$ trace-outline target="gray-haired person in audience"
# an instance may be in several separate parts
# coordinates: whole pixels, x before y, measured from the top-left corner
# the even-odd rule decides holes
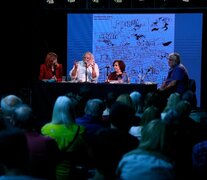
[[[89,99],[86,104],[85,109],[85,113],[82,117],[76,118],[76,123],[85,127],[86,129],[86,134],[89,139],[90,139],[90,137],[94,135],[95,132],[99,129],[103,128],[104,126],[102,119],[102,116],[104,108],[104,102],[100,99],[96,99],[96,98],[94,99]]]
[[[21,104],[23,103],[22,99],[19,97],[13,94],[9,94],[11,95],[8,95],[2,98],[0,103],[1,105],[1,109],[2,113],[6,116],[11,116],[11,115],[16,107]]]
[[[134,91],[130,93],[130,96],[132,100],[133,105],[135,109],[135,115],[141,118],[141,117],[143,113],[143,98],[141,93],[137,91]]]

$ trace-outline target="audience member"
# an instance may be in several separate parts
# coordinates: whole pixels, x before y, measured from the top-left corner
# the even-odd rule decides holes
[[[121,94],[117,97],[116,102],[120,102],[125,104],[131,108],[134,109],[132,100],[129,94],[127,93],[123,93],[125,94]]]
[[[130,128],[134,125],[134,109],[133,109],[129,106],[128,105],[118,101],[111,106],[109,114],[109,119],[110,125],[113,130],[113,128],[117,129],[126,134],[126,136],[130,136],[131,138],[131,148],[132,146],[135,148],[138,146],[139,142],[139,141],[136,137],[132,136],[129,132]]]
[[[125,94],[121,94],[117,97],[116,102],[119,102],[124,104],[128,106],[129,106],[129,107],[132,111],[133,113],[134,111],[134,114],[131,120],[132,126],[135,126],[140,124],[140,117],[139,117],[135,115],[135,111],[132,100],[129,94],[127,93],[123,93]]]
[[[175,109],[176,105],[181,101],[181,95],[180,94],[175,92],[176,93],[172,93],[170,94],[168,100],[167,98],[167,103],[164,109],[161,114],[162,118],[163,119],[166,114],[168,110],[173,109]]]
[[[207,132],[206,127],[204,127],[199,123],[195,122],[194,120],[189,117],[191,110],[191,106],[189,102],[184,100],[180,100],[174,109],[176,113],[171,113],[172,117],[173,115],[176,117],[172,118],[169,116],[164,118],[165,122],[170,122],[170,125],[174,127],[175,131],[173,136],[174,140],[174,144],[176,144],[172,150],[173,150],[173,158],[174,156],[176,175],[177,179],[189,179],[193,176],[192,169],[192,149],[195,144],[207,138],[206,137]],[[169,119],[169,118],[171,118],[171,123]]]
[[[147,180],[151,179],[156,180],[171,180],[175,179],[175,172],[172,159],[168,156],[171,152],[171,134],[168,130],[168,126],[159,119],[156,119],[149,122],[143,129],[142,133],[142,137],[138,148],[125,154],[119,163],[117,170],[118,179],[138,179]]]
[[[141,117],[143,113],[143,107],[144,109],[143,104],[143,98],[141,94],[141,93],[138,92],[138,91],[134,91],[130,93],[130,98],[131,96],[132,101],[135,111],[135,115],[141,118]]]
[[[108,92],[105,98],[104,99],[105,109],[103,113],[103,116],[108,116],[109,114],[109,112],[110,108],[115,101],[116,101],[117,97],[117,95],[113,92]]]
[[[62,154],[63,155],[56,167],[56,180],[77,179],[81,177],[76,177],[76,165],[80,163],[81,165],[87,159],[88,153],[87,145],[84,139],[85,133],[85,127],[75,124],[75,116],[74,107],[69,97],[63,96],[59,96],[56,100],[53,109],[51,122],[44,125],[41,129],[41,131],[44,136],[48,136],[55,139]],[[78,175],[83,175],[82,173]]]
[[[63,72],[63,68],[62,64],[58,63],[58,55],[56,53],[52,52],[48,52],[46,56],[44,64],[41,64],[40,67],[39,80],[42,80],[48,82],[61,82],[62,80]]]
[[[83,82],[96,82],[98,81],[99,73],[99,68],[95,61],[94,55],[90,52],[86,52],[83,56],[83,60],[81,61],[75,61],[74,64],[73,68],[70,70],[69,74],[72,81]]]
[[[24,132],[17,128],[11,128],[9,129],[5,129],[0,131],[0,145],[1,149],[0,158],[0,168],[3,168],[4,171],[2,175],[1,173],[0,179],[3,180],[18,180],[16,179],[23,180],[40,180],[40,178],[36,178],[29,175],[28,174],[28,168],[29,154],[27,140],[25,135]]]
[[[204,140],[194,145],[192,149],[192,166],[193,174],[192,179],[207,179],[207,140]]]
[[[114,102],[110,109],[109,116],[109,121],[111,125],[111,128],[103,128],[97,131],[91,143],[92,153],[92,157],[95,162],[96,172],[93,178],[94,180],[103,179],[116,179],[115,174],[115,170],[117,167],[119,161],[124,154],[129,151],[138,147],[139,143],[139,140],[128,133],[129,129],[131,125],[130,120],[134,115],[134,111],[130,107],[125,104],[118,102]]]
[[[157,119],[161,117],[161,116],[160,112],[158,108],[154,106],[151,106],[145,109],[141,118],[141,120],[140,125],[136,126],[132,126],[129,131],[130,134],[136,137],[140,140],[141,140],[141,136],[143,127],[147,125],[148,123],[154,119]]]
[[[36,131],[35,129],[35,125],[33,113],[31,107],[25,104],[20,104],[14,111],[12,118],[12,125],[23,130],[26,136],[29,150],[29,165],[28,163],[29,171],[30,175],[34,177],[50,180],[55,180],[56,178],[55,172],[56,168],[57,161],[59,156],[59,151],[58,146],[55,140],[49,137],[43,136]]]
[[[93,137],[97,130],[98,130],[104,127],[104,124],[102,120],[102,116],[104,108],[104,104],[102,100],[100,99],[89,99],[85,107],[85,113],[83,117],[76,118],[76,123],[85,127],[86,129],[86,134],[87,140],[89,140]]]
[[[1,112],[6,116],[11,117],[11,116],[13,113],[16,107],[20,105],[21,104],[23,104],[23,102],[21,98],[15,95],[11,94],[9,95],[8,95],[2,98],[1,101]]]
[[[196,95],[193,91],[189,90],[187,90],[182,96],[182,100],[184,100],[188,101],[191,105],[193,111],[196,111],[197,109],[197,100]]]
[[[106,82],[114,82],[116,81],[118,83],[129,83],[129,79],[127,73],[125,71],[126,66],[124,62],[125,61],[119,60],[115,60],[113,63],[114,71],[109,74],[107,78]]]
[[[92,153],[95,163],[96,170],[95,173],[94,177],[91,179],[96,180],[104,179],[111,180],[115,180],[116,178],[115,172],[118,164],[124,154],[128,152],[133,149],[137,148],[138,144],[137,143],[131,135],[118,129],[112,128],[104,128],[97,131],[93,140],[92,147]]]
[[[178,93],[182,94],[187,90],[188,86],[188,82],[189,78],[188,73],[186,68],[181,62],[180,54],[174,52],[174,53],[169,54],[168,60],[168,64],[170,68],[166,79],[163,83],[160,88],[160,90],[165,92],[168,95],[174,92],[178,92]]]
[[[153,92],[148,92],[144,98],[144,109],[148,108],[146,107],[154,106],[158,108],[161,113],[166,106],[167,100],[167,98],[164,93],[163,93],[159,91],[155,91]]]

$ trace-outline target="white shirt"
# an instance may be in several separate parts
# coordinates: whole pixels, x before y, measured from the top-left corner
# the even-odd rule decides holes
[[[94,79],[92,76],[92,67],[90,66],[89,65],[86,69],[86,67],[85,63],[82,61],[77,61],[78,65],[77,72],[75,76],[72,76],[72,72],[74,69],[74,65],[73,67],[69,73],[70,76],[72,81],[83,82],[97,82],[99,75],[99,68],[97,64],[95,62],[95,68],[96,76]],[[87,72],[86,71],[87,69]],[[87,74],[87,77],[86,75]]]

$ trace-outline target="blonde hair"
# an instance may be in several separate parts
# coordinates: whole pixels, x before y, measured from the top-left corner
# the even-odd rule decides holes
[[[131,98],[129,94],[125,93],[127,94],[122,94],[117,97],[116,101],[121,103],[125,104],[134,109],[133,103]]]
[[[52,52],[48,52],[45,59],[45,63],[47,67],[50,67],[51,65],[51,60],[53,60],[53,58],[56,58],[57,60],[58,56],[56,53]]]
[[[151,121],[147,124],[147,125],[143,127],[142,132],[142,139],[141,137],[139,148],[149,151],[154,151],[159,152],[165,154],[164,152],[165,152],[167,146],[166,144],[168,143],[166,139],[166,123],[162,122],[161,119],[155,119]]]

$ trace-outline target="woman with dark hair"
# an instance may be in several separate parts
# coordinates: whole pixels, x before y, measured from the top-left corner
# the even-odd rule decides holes
[[[125,71],[125,67],[126,67],[125,63],[121,60],[115,60],[113,63],[114,71],[109,74],[107,80],[107,82],[111,82],[124,83],[128,83],[129,81],[128,77]]]

